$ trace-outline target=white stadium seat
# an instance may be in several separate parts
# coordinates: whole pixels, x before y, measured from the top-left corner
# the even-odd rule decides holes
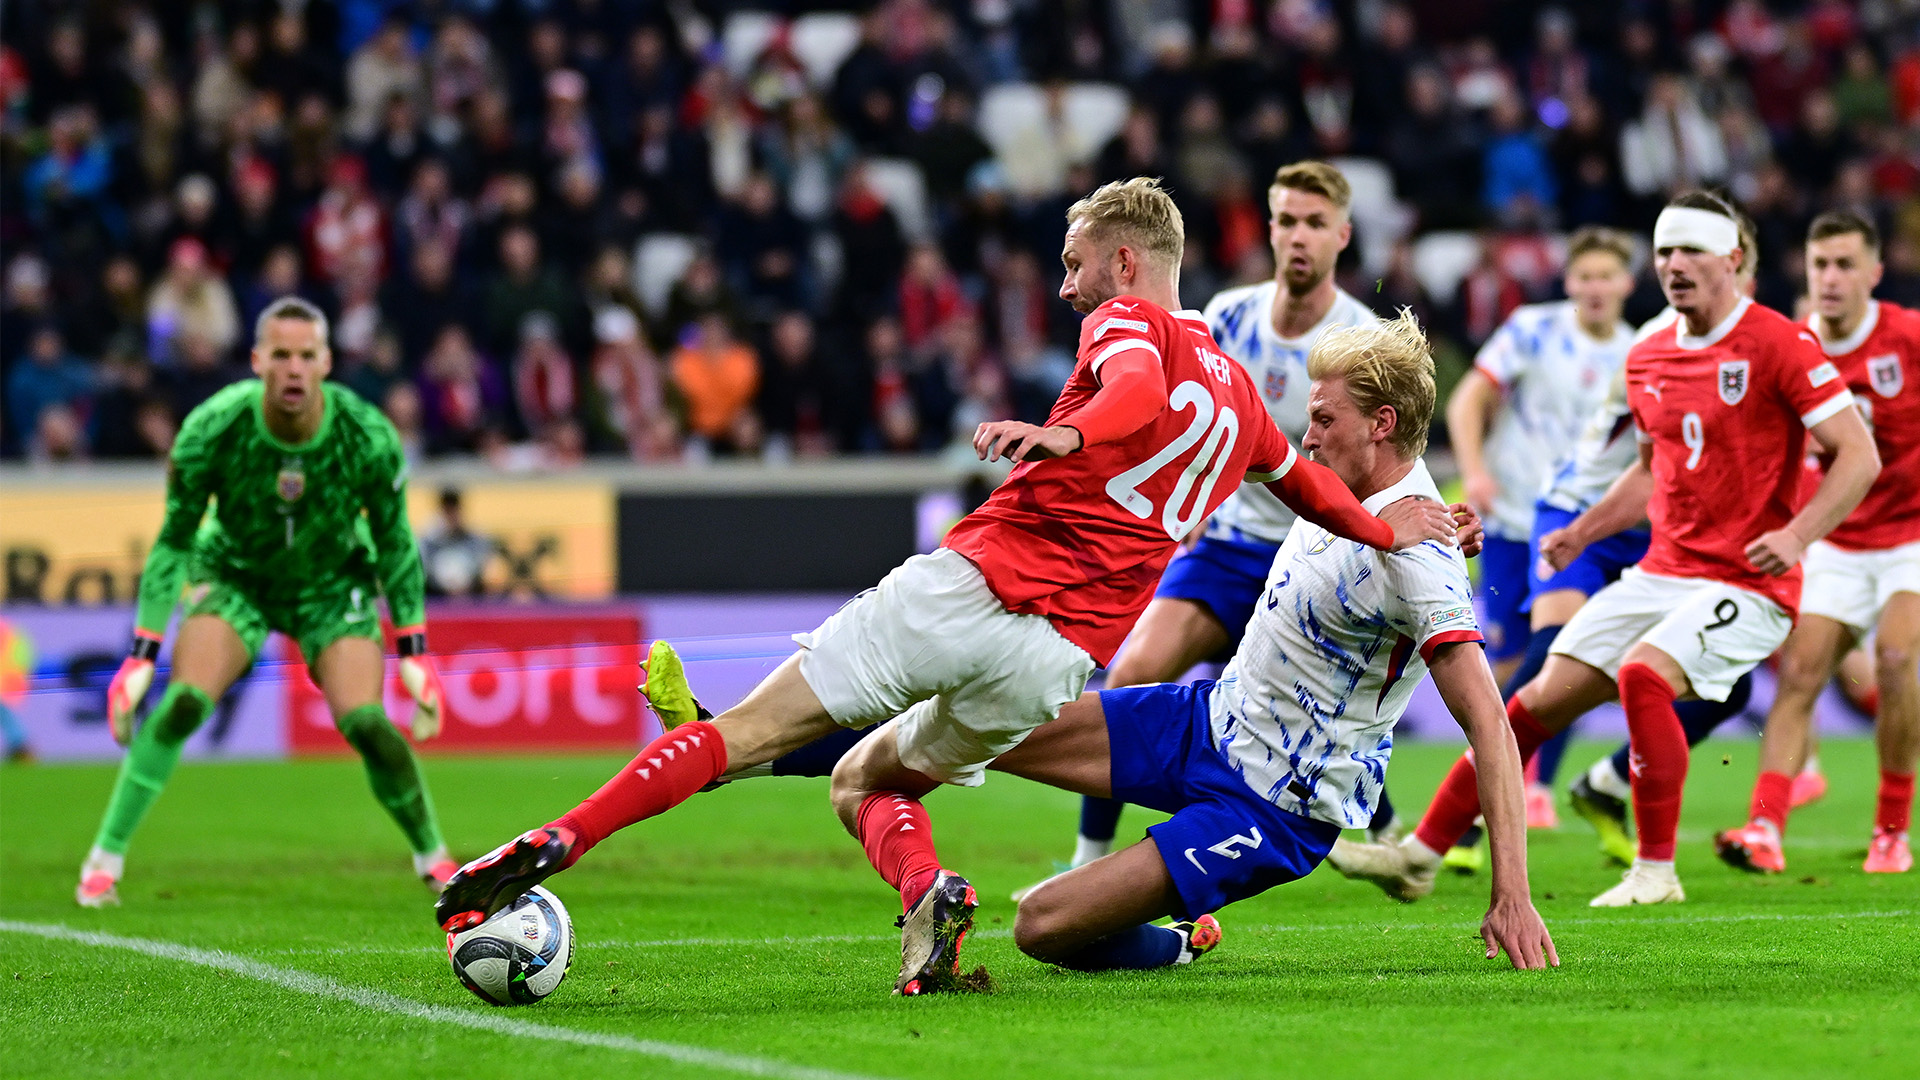
[[[1037,84],[1022,82],[1006,82],[989,87],[981,98],[977,116],[977,125],[982,137],[1003,161],[1009,157],[1027,131],[1043,126],[1047,117],[1044,93]]]
[[[929,238],[934,230],[929,210],[924,176],[918,164],[910,160],[887,158],[872,158],[866,160],[867,178],[873,189],[891,209],[905,237],[911,241]]]
[[[664,313],[671,288],[681,277],[698,252],[698,242],[695,237],[669,233],[651,233],[642,237],[638,243],[633,258],[633,286],[650,316],[657,318]]]
[[[1066,89],[1064,111],[1068,127],[1075,135],[1078,144],[1068,149],[1075,163],[1092,160],[1123,127],[1130,105],[1129,95],[1123,88],[1112,84],[1087,82],[1073,84]]]
[[[1452,299],[1458,290],[1460,283],[1480,260],[1481,243],[1477,234],[1465,231],[1440,231],[1423,236],[1414,243],[1412,255],[1414,273],[1427,293],[1434,301],[1443,303]]]
[[[747,10],[735,12],[727,17],[721,36],[723,61],[730,75],[736,78],[744,76],[778,33],[783,23],[782,17],[767,12]]]
[[[816,87],[824,87],[831,83],[841,64],[858,47],[862,33],[861,20],[857,16],[842,12],[822,12],[803,15],[790,24],[790,47]]]

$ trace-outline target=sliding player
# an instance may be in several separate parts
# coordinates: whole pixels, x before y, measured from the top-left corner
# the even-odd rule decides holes
[[[1320,161],[1301,161],[1279,168],[1269,189],[1269,237],[1276,268],[1273,280],[1223,291],[1209,300],[1204,313],[1208,328],[1223,352],[1245,368],[1279,430],[1292,440],[1307,431],[1307,352],[1323,332],[1340,327],[1377,325],[1374,312],[1337,285],[1333,269],[1351,239],[1351,185],[1335,167]],[[1200,538],[1168,567],[1153,597],[1106,676],[1107,688],[1174,681],[1199,662],[1225,655],[1235,648],[1264,588],[1268,570],[1296,515],[1261,484],[1242,484],[1210,518]],[[1110,853],[1123,803],[1111,799],[1084,799],[1073,868]],[[1392,807],[1383,790],[1370,830],[1378,839],[1393,821]]]
[[[1558,965],[1553,943],[1528,896],[1521,766],[1481,644],[1461,553],[1431,542],[1388,556],[1304,522],[1294,527],[1280,550],[1243,641],[1218,682],[1154,685],[1086,694],[996,763],[994,768],[1089,795],[1110,796],[1173,813],[1141,842],[1037,886],[1020,904],[1014,935],[1020,948],[1037,959],[1080,970],[1140,969],[1182,964],[1217,945],[1221,931],[1209,912],[1310,873],[1344,829],[1366,826],[1383,786],[1395,725],[1427,667],[1485,767],[1477,778],[1493,839],[1493,896],[1482,930],[1490,959],[1504,948],[1515,969]],[[1436,393],[1427,343],[1410,314],[1383,326],[1332,330],[1311,352],[1311,423],[1301,447],[1334,469],[1367,507],[1409,496],[1439,502],[1438,490],[1421,459]],[[1179,920],[1171,927],[1148,924],[1167,915]]]
[[[91,908],[115,903],[129,840],[177,766],[182,745],[210,714],[219,697],[250,667],[270,630],[295,640],[344,737],[362,757],[376,798],[400,826],[412,850],[415,871],[435,889],[453,874],[418,761],[380,704],[385,660],[376,601],[383,594],[397,629],[403,681],[416,701],[412,736],[423,741],[439,731],[440,683],[425,652],[424,574],[405,512],[405,462],[397,433],[379,410],[326,378],[331,364],[326,317],[305,300],[286,298],[271,303],[257,321],[251,380],[226,388],[188,414],[169,458],[165,521],[143,569],[133,648],[111,683],[107,702],[112,735],[129,748],[95,842],[82,867],[76,901]],[[188,586],[187,612],[177,636],[168,688],[135,735],[135,711],[153,679],[155,658],[183,584]]]
[[[1781,652],[1779,689],[1768,717],[1748,825],[1719,834],[1715,845],[1722,859],[1739,868],[1776,873],[1785,870],[1782,840],[1791,806],[1791,788],[1811,731],[1814,702],[1846,654],[1870,632],[1874,633],[1875,682],[1880,691],[1877,737],[1881,774],[1874,827],[1864,870],[1899,874],[1913,866],[1908,837],[1916,757],[1920,755],[1920,681],[1916,681],[1916,654],[1920,654],[1920,313],[1870,298],[1882,275],[1878,232],[1870,221],[1851,210],[1823,213],[1810,226],[1806,250],[1808,281],[1815,309],[1808,321],[1872,430],[1884,466],[1869,494],[1839,527],[1807,548],[1802,615]]]
[[[726,714],[670,729],[581,806],[461,869],[436,904],[436,920],[448,931],[472,926],[621,828],[668,810],[713,781],[783,755],[835,730],[890,722],[843,758],[835,773],[836,804],[860,792],[852,824],[875,865],[903,897],[903,965],[895,991],[915,993],[948,988],[976,900],[966,879],[939,869],[920,796],[942,782],[978,785],[985,765],[1077,697],[1096,664],[1110,661],[1178,543],[1248,475],[1264,478],[1304,517],[1383,549],[1396,549],[1456,532],[1445,507],[1403,499],[1375,519],[1327,468],[1303,462],[1275,428],[1241,368],[1218,352],[1197,312],[1173,314],[1184,235],[1179,212],[1156,181],[1139,179],[1104,186],[1069,209],[1061,297],[1087,315],[1077,365],[1045,428],[1011,421],[981,425],[974,444],[981,456],[1021,462],[987,502],[950,531],[940,552],[914,557],[798,641],[803,647]]]
[[[1589,544],[1647,518],[1653,530],[1644,560],[1594,596],[1564,628],[1542,673],[1508,701],[1508,714],[1524,757],[1592,707],[1617,695],[1625,706],[1633,751],[1632,788],[1639,854],[1621,882],[1590,902],[1600,908],[1685,900],[1672,859],[1689,748],[1673,704],[1682,695],[1723,701],[1735,681],[1784,642],[1800,600],[1800,560],[1807,544],[1824,536],[1853,511],[1879,471],[1878,455],[1843,380],[1804,328],[1738,294],[1735,275],[1742,257],[1736,212],[1716,196],[1695,192],[1678,197],[1663,210],[1655,226],[1656,272],[1681,321],[1635,345],[1628,358],[1629,404],[1641,442],[1640,459],[1592,509],[1541,543],[1544,558],[1562,567]],[[1478,814],[1474,760],[1458,761],[1415,832],[1403,845],[1343,844],[1329,859],[1343,873],[1372,880],[1403,900],[1427,894],[1442,856]],[[1812,498],[1794,514],[1806,432],[1834,459]]]

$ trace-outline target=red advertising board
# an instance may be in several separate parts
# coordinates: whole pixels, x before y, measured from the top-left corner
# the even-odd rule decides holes
[[[640,619],[630,611],[585,613],[552,607],[435,613],[429,621],[431,651],[445,686],[445,712],[441,734],[421,748],[430,751],[484,751],[632,749],[655,723],[637,693],[642,631]],[[308,677],[291,642],[279,640],[287,658],[286,699],[287,747],[294,754],[351,753],[338,733],[320,691]],[[390,651],[384,695],[388,716],[405,729],[415,708],[400,679]]]

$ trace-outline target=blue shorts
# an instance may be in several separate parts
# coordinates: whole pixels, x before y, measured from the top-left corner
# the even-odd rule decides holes
[[[1480,578],[1478,595],[1483,618],[1482,628],[1486,641],[1487,658],[1494,661],[1513,658],[1524,653],[1531,635],[1530,619],[1527,613],[1532,558],[1530,545],[1526,542],[1486,535],[1479,559]]]
[[[1228,632],[1230,649],[1237,647],[1259,599],[1264,593],[1266,580],[1280,546],[1248,538],[1201,537],[1190,550],[1174,559],[1165,572],[1155,593],[1156,598],[1174,598],[1196,601],[1206,606]]]
[[[1578,517],[1578,513],[1540,502],[1537,506],[1529,549],[1531,554],[1529,610],[1532,596],[1563,589],[1575,589],[1590,597],[1619,578],[1623,570],[1640,562],[1646,553],[1650,542],[1650,533],[1644,529],[1629,530],[1606,538],[1588,546],[1576,560],[1567,567],[1544,578],[1540,577],[1539,541],[1548,533],[1564,527]]]
[[[1173,814],[1172,818],[1147,829],[1176,885],[1183,909],[1181,918],[1194,918],[1308,874],[1326,857],[1341,828],[1282,810],[1257,795],[1213,746],[1208,701],[1215,682],[1203,679],[1190,685],[1156,684],[1100,692],[1110,743],[1113,798]]]

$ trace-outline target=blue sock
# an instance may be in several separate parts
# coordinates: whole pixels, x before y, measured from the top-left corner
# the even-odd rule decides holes
[[[853,746],[878,729],[879,724],[860,729],[838,729],[832,733],[774,760],[772,773],[776,776],[792,776],[819,777],[830,776],[836,764]]]
[[[27,747],[28,737],[24,726],[10,706],[0,702],[0,743],[8,754]]]
[[[1681,722],[1690,748],[1705,740],[1720,724],[1743,712],[1750,700],[1752,692],[1752,680],[1750,673],[1741,677],[1732,688],[1725,703],[1700,700],[1677,702],[1674,707]],[[1629,745],[1623,744],[1612,756],[1613,766],[1618,775],[1624,778],[1629,776]]]
[[[1539,629],[1532,632],[1521,664],[1502,689],[1503,701],[1510,700],[1515,693],[1540,673],[1551,651],[1552,645],[1562,627],[1557,625]]]
[[[1394,808],[1387,789],[1383,786],[1381,792],[1378,806],[1371,819],[1368,826],[1369,831],[1377,831],[1385,828],[1392,823],[1395,815]]]
[[[1097,940],[1067,956],[1053,961],[1057,966],[1083,971],[1126,970],[1147,970],[1173,965],[1178,958],[1184,943],[1183,935],[1167,927],[1142,924]]]
[[[1080,837],[1096,841],[1111,842],[1116,834],[1118,822],[1125,803],[1115,799],[1083,796],[1078,833]]]

